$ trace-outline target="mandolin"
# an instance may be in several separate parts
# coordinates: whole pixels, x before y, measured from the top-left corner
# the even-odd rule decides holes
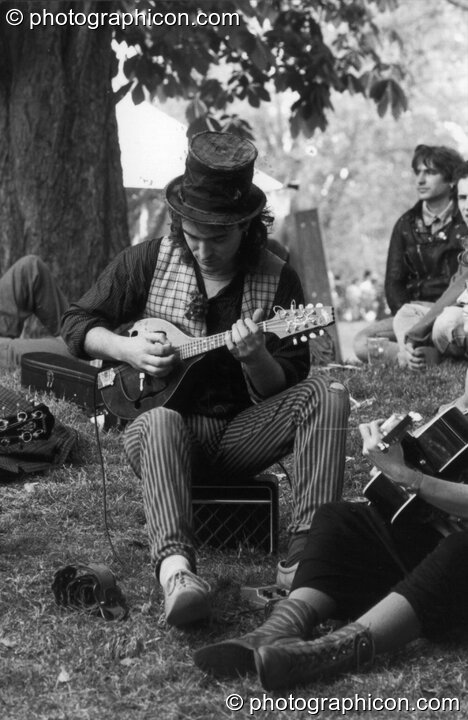
[[[98,386],[104,403],[110,412],[125,420],[131,420],[151,408],[168,405],[181,388],[190,368],[208,352],[225,346],[226,332],[200,337],[190,337],[170,322],[155,318],[139,320],[129,331],[131,335],[144,331],[161,332],[178,353],[179,361],[173,371],[165,377],[155,377],[139,371],[124,363],[105,369],[98,374]],[[288,310],[276,305],[274,309],[274,316],[269,320],[258,323],[258,327],[265,333],[272,333],[281,338],[292,337],[295,344],[299,341],[295,335],[300,335],[300,341],[304,342],[324,333],[324,328],[335,323],[333,307],[320,304],[297,305],[293,303]]]

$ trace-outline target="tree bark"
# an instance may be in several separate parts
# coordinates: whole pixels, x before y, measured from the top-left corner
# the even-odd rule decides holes
[[[113,58],[111,27],[107,25],[95,30],[71,24],[29,28],[26,21],[18,27],[8,26],[3,17],[0,26],[0,56],[2,64],[0,77],[0,272],[4,272],[15,260],[27,253],[37,253],[48,263],[70,300],[77,299],[90,285],[110,259],[129,242],[125,196],[123,186],[114,102],[111,82]],[[30,10],[66,13],[71,7],[84,13],[111,9],[111,3],[89,2],[63,2],[30,2],[18,4],[26,18]],[[16,4],[6,3],[0,7],[1,14]]]

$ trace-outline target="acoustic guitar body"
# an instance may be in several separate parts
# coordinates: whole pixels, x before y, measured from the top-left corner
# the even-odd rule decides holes
[[[468,455],[468,417],[454,406],[433,418],[415,431],[406,433],[401,439],[406,464],[427,474],[454,482],[466,483],[468,479],[467,461]],[[439,527],[448,526],[443,514],[438,512],[430,505],[408,490],[387,478],[383,473],[378,472],[363,489],[363,494],[377,509],[383,518],[392,523],[410,520],[428,522],[434,522],[435,517]]]
[[[468,417],[457,408],[453,406],[435,417],[423,426],[404,438],[402,443],[407,461],[428,474],[433,474],[444,479],[460,482],[466,482],[468,478],[467,460],[468,456]]]
[[[418,501],[417,496],[387,478],[383,473],[379,472],[364,488],[363,493],[367,499],[371,502],[378,511],[381,517],[388,522],[395,523],[399,521],[405,521],[411,516],[416,517],[422,508],[422,503]]]

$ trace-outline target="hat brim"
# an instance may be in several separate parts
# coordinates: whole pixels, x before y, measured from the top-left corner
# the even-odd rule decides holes
[[[171,209],[183,217],[198,223],[217,225],[234,225],[247,220],[251,219],[262,212],[266,204],[266,197],[264,192],[257,186],[252,183],[249,193],[240,209],[226,213],[216,213],[198,210],[186,205],[180,197],[180,191],[183,179],[183,175],[177,177],[167,185],[165,193],[166,200]]]

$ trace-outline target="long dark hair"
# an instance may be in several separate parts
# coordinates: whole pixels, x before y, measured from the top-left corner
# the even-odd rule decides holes
[[[264,208],[261,213],[249,221],[239,223],[240,228],[245,224],[245,231],[243,235],[239,250],[239,266],[242,271],[247,272],[254,272],[258,266],[263,248],[267,246],[268,235],[274,220],[274,217],[268,208]],[[177,246],[182,247],[182,253],[181,260],[187,264],[193,264],[194,260],[193,256],[187,244],[183,233],[182,224],[182,217],[171,209],[170,212],[171,217],[170,236],[171,241]]]

